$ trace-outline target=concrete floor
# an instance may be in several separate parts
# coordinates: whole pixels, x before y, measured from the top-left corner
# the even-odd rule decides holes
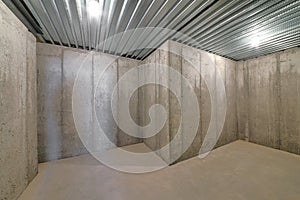
[[[273,199],[296,200],[300,199],[300,156],[242,141],[237,141],[215,150],[204,159],[194,158],[188,160],[155,172],[144,174],[128,174],[115,171],[101,164],[89,155],[82,156],[45,163],[39,165],[39,174],[24,192],[19,199],[26,200],[54,200],[75,200],[90,199],[127,200],[141,199],[145,200],[176,199],[203,199],[207,200],[211,199],[216,200],[221,199],[225,200],[242,199]]]

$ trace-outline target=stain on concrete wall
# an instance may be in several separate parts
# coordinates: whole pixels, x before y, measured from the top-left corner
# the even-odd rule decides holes
[[[114,87],[118,80],[125,72],[138,65],[140,61],[117,57],[101,53],[90,53],[86,51],[46,44],[42,44],[38,43],[37,48],[38,86],[38,117],[39,121],[38,128],[38,141],[39,162],[43,162],[51,160],[75,156],[88,153],[82,142],[77,132],[74,121],[72,110],[72,95],[74,83],[80,66],[85,66],[83,71],[85,78],[83,84],[90,86],[81,91],[83,97],[90,99],[89,104],[82,108],[76,109],[89,109],[90,115],[84,117],[85,125],[89,129],[94,130],[94,134],[97,134],[94,125],[98,119],[109,139],[118,146],[122,146],[141,142],[142,140],[125,134],[117,126],[113,118],[111,108],[111,97]],[[133,119],[138,122],[138,93],[131,100],[130,111]],[[101,67],[105,67],[106,60],[110,65],[99,81]],[[92,112],[95,107],[96,111],[96,115]],[[138,78],[132,81],[138,82]],[[102,146],[109,145],[107,144],[102,144]]]
[[[266,146],[298,154],[300,153],[300,94],[299,90],[300,78],[300,48],[296,48],[244,61],[239,62],[237,70],[238,110],[238,122],[240,135],[251,142],[257,143]]]
[[[37,173],[37,164],[36,111],[36,58],[35,49],[36,47],[35,38],[5,5],[1,0],[0,5],[0,88],[0,108],[1,112],[0,117],[0,180],[0,199],[16,199],[35,176]]]

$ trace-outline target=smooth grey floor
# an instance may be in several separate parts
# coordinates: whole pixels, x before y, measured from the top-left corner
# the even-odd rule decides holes
[[[215,150],[202,160],[197,157],[188,160],[152,173],[142,174],[128,174],[115,171],[101,164],[89,155],[82,156],[40,164],[38,175],[21,196],[20,199],[33,200],[37,199],[46,200],[80,200],[84,199],[103,200],[138,200],[183,199],[187,200],[192,199],[214,200],[255,199],[255,200],[264,199],[296,200],[300,199],[300,156],[242,141],[237,141],[219,148]],[[147,148],[140,145],[138,148]]]

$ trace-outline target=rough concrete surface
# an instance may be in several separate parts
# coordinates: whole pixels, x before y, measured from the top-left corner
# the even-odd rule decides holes
[[[142,62],[146,64],[149,63],[163,64],[167,65],[176,70],[188,80],[193,87],[194,92],[198,99],[200,114],[200,119],[197,134],[192,144],[177,161],[184,160],[199,154],[200,148],[206,134],[211,117],[211,108],[210,95],[206,83],[194,67],[201,71],[201,65],[207,65],[212,72],[211,74],[220,73],[223,80],[226,92],[227,102],[227,112],[226,119],[223,130],[216,147],[218,147],[238,139],[237,129],[236,94],[236,81],[235,77],[236,71],[236,62],[225,58],[172,41],[167,41],[162,48],[155,51]],[[164,106],[168,113],[168,120],[164,128],[161,133],[150,138],[144,139],[145,144],[149,146],[151,149],[156,150],[161,148],[168,143],[178,134],[182,138],[178,143],[171,146],[169,155],[161,155],[166,161],[170,158],[177,158],[180,154],[188,137],[192,137],[185,131],[185,124],[182,124],[182,129],[178,131],[180,123],[182,122],[182,117],[186,117],[185,112],[192,108],[189,102],[183,102],[181,97],[177,98],[170,90],[168,95],[165,88],[155,89],[148,86],[143,89],[144,93],[140,93],[140,101],[146,101],[144,106],[140,114],[143,118],[147,118],[149,107],[155,103],[159,103]],[[157,84],[163,79],[168,79],[169,85],[181,82],[172,77],[161,77],[159,74],[160,67],[155,68]],[[204,74],[206,81],[215,86],[216,79],[216,75],[210,76]],[[151,72],[145,72],[146,76],[139,78],[147,78],[147,76],[152,76]],[[185,95],[181,93],[181,86],[177,86],[178,94]],[[216,93],[218,88],[214,86]],[[160,135],[165,135],[163,139]],[[188,63],[189,59],[192,63]],[[181,108],[179,103],[181,103]]]
[[[118,76],[118,64],[115,60],[114,56],[103,54],[95,54],[93,57],[93,66],[94,84],[95,104],[94,102],[95,107],[95,111],[96,116],[93,116],[94,120],[98,120],[101,126],[105,133],[111,133],[106,135],[112,143],[117,144],[118,127],[114,120],[111,105],[111,95],[115,85],[117,84]],[[105,66],[111,64],[106,70],[101,79],[99,79],[101,72]],[[97,126],[95,126],[94,134],[98,134]]]
[[[141,142],[141,140],[124,134],[116,125],[112,115],[110,100],[113,89],[118,80],[127,70],[138,65],[139,61],[130,59],[122,58],[101,53],[90,53],[87,51],[70,48],[38,43],[37,48],[38,86],[38,140],[39,162],[43,162],[51,160],[75,156],[87,153],[86,149],[82,143],[76,129],[73,116],[72,107],[72,98],[74,82],[79,69],[82,65],[85,78],[82,84],[90,86],[80,90],[82,96],[91,100],[89,104],[77,109],[88,109],[89,115],[84,117],[86,122],[85,126],[97,134],[97,130],[94,130],[93,124],[98,120],[112,142],[119,146],[122,146]],[[131,106],[130,110],[134,120],[138,122],[138,96],[136,93],[136,97],[131,98]],[[101,68],[106,66],[106,64],[112,64],[104,73],[103,77],[99,80]],[[94,107],[96,110],[96,116],[92,113]],[[102,144],[103,147],[108,144]]]
[[[216,145],[218,147],[239,139],[243,139],[260,144],[292,152],[298,153],[299,121],[299,97],[297,76],[299,65],[297,58],[298,49],[295,49],[250,60],[237,62],[172,41],[167,41],[161,48],[154,52],[142,62],[121,58],[117,61],[113,61],[117,57],[99,53],[93,53],[93,64],[91,77],[95,90],[97,86],[103,91],[96,100],[97,114],[102,126],[109,132],[109,139],[119,146],[141,142],[142,140],[127,135],[116,125],[112,117],[110,105],[110,97],[114,86],[124,73],[139,64],[153,64],[157,67],[153,70],[140,69],[137,81],[151,77],[155,77],[156,85],[148,85],[140,88],[131,99],[130,109],[132,117],[136,123],[144,126],[150,123],[149,108],[155,104],[163,105],[169,116],[162,130],[156,135],[142,141],[153,150],[158,150],[157,153],[166,160],[179,154],[187,136],[182,135],[182,130],[178,130],[182,140],[170,147],[168,151],[163,152],[159,150],[171,141],[177,133],[181,120],[181,109],[187,110],[190,106],[189,102],[183,102],[175,97],[173,93],[158,84],[167,79],[169,85],[174,83],[173,77],[162,77],[162,69],[157,65],[162,64],[170,66],[189,80],[198,99],[200,111],[200,118],[198,132],[191,146],[181,157],[178,161],[186,159],[197,155],[204,139],[211,119],[211,98],[206,84],[215,85],[216,77],[204,73],[204,78],[192,69],[192,64],[196,66],[208,66],[213,74],[219,73],[225,86],[227,105],[226,118],[222,133]],[[50,160],[78,155],[86,152],[75,132],[75,128],[70,107],[72,87],[79,62],[87,52],[49,45],[39,44],[38,49],[39,87],[39,131],[39,143],[40,161]],[[104,58],[112,59],[113,63],[104,77],[107,84],[96,85],[96,73],[101,64],[97,63]],[[189,57],[193,63],[188,63],[183,57]],[[170,50],[176,52],[176,54],[170,53]],[[178,87],[178,94],[182,88]],[[183,123],[182,129],[186,127]]]
[[[225,86],[227,105],[226,118],[222,133],[215,147],[219,147],[239,139],[290,152],[300,154],[300,47],[244,61],[237,62],[169,40],[143,61],[121,58],[105,54],[39,43],[37,49],[35,39],[2,2],[0,2],[0,90],[0,134],[0,199],[16,199],[37,173],[37,158],[41,162],[75,156],[88,153],[77,133],[73,117],[72,104],[73,87],[79,69],[83,64],[85,68],[83,72],[86,78],[82,84],[89,85],[79,91],[82,97],[90,100],[82,109],[88,110],[89,115],[84,116],[86,122],[83,126],[92,130],[91,141],[98,131],[94,125],[98,119],[111,141],[119,147],[143,142],[152,150],[158,150],[157,155],[168,161],[177,158],[190,135],[185,134],[186,124],[180,124],[186,113],[182,112],[193,108],[189,101],[183,101],[182,83],[175,89],[182,96],[178,99],[169,89],[158,85],[167,81],[169,86],[178,82],[174,77],[166,76],[160,64],[169,66],[181,74],[190,82],[198,100],[200,112],[199,128],[191,146],[174,163],[196,156],[204,140],[211,118],[217,113],[211,113],[212,104],[207,84],[212,85],[214,94],[219,92],[216,78],[219,73]],[[227,199],[238,198],[242,199],[254,195],[253,198],[285,198],[287,193],[291,199],[299,196],[295,186],[299,186],[296,173],[299,157],[241,142],[237,142],[212,152],[212,156],[199,162],[194,159],[167,169],[158,176],[144,175],[148,180],[135,178],[110,171],[101,166],[100,177],[110,173],[106,178],[111,179],[118,178],[124,181],[137,180],[159,191],[153,195],[145,196],[146,200],[162,194],[159,198],[179,198],[181,189],[195,199],[205,191],[208,199],[223,198]],[[137,83],[143,79],[154,77],[157,85],[148,85],[138,89],[131,98],[129,107],[132,119],[138,124],[144,126],[150,123],[149,108],[155,104],[163,105],[167,112],[168,118],[163,128],[157,135],[144,139],[136,138],[128,135],[116,125],[111,108],[111,95],[115,85],[126,72],[140,64],[155,64],[153,70],[141,69],[138,76],[132,79],[129,83]],[[196,185],[190,186],[189,179],[184,179],[191,188],[184,187],[178,179],[166,179],[178,169],[183,175],[198,176],[196,183],[202,185],[204,189],[195,191]],[[59,168],[50,185],[59,192],[51,194],[58,198],[84,197],[79,195],[86,194],[66,193],[55,186],[55,178],[67,169]],[[121,190],[113,194],[113,199],[122,196],[134,199],[140,192],[126,186],[132,193],[123,194]],[[160,177],[166,178],[164,192],[147,182],[150,178],[161,182]],[[102,79],[98,83],[99,73],[104,65],[103,61],[110,63],[110,67],[106,70]],[[216,185],[228,192],[213,192],[211,180],[219,180]],[[177,134],[181,139],[164,151],[160,150],[174,138]],[[116,105],[129,95],[119,89]],[[93,166],[94,162],[90,156],[74,158],[76,163],[83,159]],[[269,184],[266,180],[271,181],[270,189],[273,193],[260,190],[259,183],[263,186]],[[192,66],[201,71],[207,66],[210,72],[202,77]],[[282,189],[279,181],[285,178],[292,183],[289,188],[287,183]],[[201,173],[191,174],[195,166],[204,168]],[[232,178],[229,182],[236,186],[231,194],[227,178]],[[232,164],[239,166],[234,172],[229,171]],[[251,182],[242,183],[235,176]],[[156,117],[152,123],[158,123],[158,114],[154,113]],[[143,185],[132,184],[143,191]],[[117,111],[119,120],[126,120]],[[218,167],[218,162],[223,159],[224,165]],[[177,187],[176,193],[167,192]],[[212,163],[215,165],[206,166],[205,162]],[[86,192],[95,188],[83,188]],[[187,56],[193,63],[186,61]],[[62,161],[68,163],[72,159]],[[260,180],[264,176],[269,178]],[[100,144],[104,147],[109,144]],[[214,178],[209,179],[208,174]],[[96,109],[95,115],[92,109]],[[106,189],[110,189],[108,184]]]
[[[0,199],[16,199],[30,182],[37,175],[37,161],[36,112],[36,55],[35,51],[36,45],[35,38],[4,4],[1,0],[0,5],[0,88],[0,181]]]
[[[298,154],[300,153],[300,92],[299,87],[300,81],[300,48],[295,48],[245,61],[238,62],[237,75],[237,89],[238,93],[237,98],[239,135],[245,134],[240,137],[255,143],[267,146]]]
[[[151,106],[152,105],[156,103],[156,86],[152,84],[150,84],[144,86],[140,88],[139,102],[141,103],[140,114],[140,124],[141,126],[145,126],[151,123],[150,119],[148,112]],[[155,77],[155,69],[153,70],[148,70],[148,68],[141,68],[139,75],[139,77],[140,81],[144,80],[146,81],[150,80],[151,77]],[[156,150],[157,148],[157,138],[158,136],[163,133],[158,133],[156,136],[145,138],[144,141],[152,150]],[[153,64],[155,64],[157,55],[155,55],[159,53],[154,53],[149,56],[143,61],[142,65]],[[145,133],[140,133],[144,136]],[[152,122],[152,123],[156,123],[154,122],[156,121]]]
[[[87,155],[39,164],[39,174],[22,195],[19,200],[36,200],[40,199],[47,200],[66,200],[70,199],[75,200],[88,199],[117,200],[121,199],[126,200],[133,200],[138,199],[151,200],[155,199],[159,200],[172,199],[176,200],[189,199],[199,199],[212,200],[221,199],[226,200],[257,199],[265,199],[280,200],[285,199],[294,200],[298,200],[300,195],[300,176],[299,172],[300,168],[300,156],[281,151],[242,141],[236,141],[232,143],[216,149],[203,159],[196,157],[165,168],[156,172],[143,174],[132,174],[117,172],[101,164],[91,156]]]
[[[120,57],[117,61],[118,68],[116,69],[118,70],[117,74],[118,78],[117,80],[120,80],[124,74],[133,68],[135,68],[141,63],[137,61],[136,60],[123,58]],[[142,138],[136,138],[129,135],[119,128],[118,127],[117,142],[117,146],[124,146],[129,144],[133,144],[142,142]],[[135,123],[138,124],[139,111],[138,108],[138,93],[135,93],[130,99],[130,103],[129,108],[131,116]],[[130,94],[126,92],[128,90],[120,90],[119,88],[118,93],[118,102],[123,101],[123,99],[130,97],[131,94]],[[138,81],[139,81],[138,76],[133,78],[130,80],[126,80],[130,82],[128,83],[124,83],[127,84],[122,86],[125,87],[130,84],[133,85],[137,85]],[[129,120],[125,117],[121,116],[120,112],[118,112],[118,116],[119,120]],[[137,133],[140,130],[136,130]]]
[[[247,79],[246,66],[244,65],[244,61],[241,61],[237,63],[236,72],[236,96],[237,114],[237,118],[238,138],[240,139],[244,139],[248,141],[249,137],[248,132],[248,85],[246,81],[243,80]]]
[[[38,124],[38,153],[39,161],[57,159],[55,158],[61,157],[62,135],[60,134],[62,131],[62,117],[61,115],[62,111],[61,106],[62,94],[61,90],[62,84],[62,48],[55,46],[50,46],[46,48],[41,48],[39,43],[37,46],[37,64],[38,76],[37,74],[38,82]]]
[[[85,66],[83,72],[81,72],[85,74],[85,81],[84,85],[90,85],[79,92],[86,98],[90,99],[89,104],[86,104],[85,107],[75,109],[88,109],[88,113],[92,113],[93,86],[92,77],[92,57],[88,57],[88,52],[81,51],[77,50],[67,49],[63,49],[62,54],[63,54],[62,73],[62,86],[61,90],[62,94],[62,103],[61,101],[62,111],[61,115],[62,117],[62,132],[61,138],[62,146],[61,150],[62,156],[61,158],[70,157],[83,154],[87,152],[77,132],[73,116],[72,103],[73,88],[74,84],[78,71],[81,66]],[[84,120],[86,128],[92,130],[90,126],[91,126],[92,122],[91,123],[92,116],[84,116],[88,120]]]

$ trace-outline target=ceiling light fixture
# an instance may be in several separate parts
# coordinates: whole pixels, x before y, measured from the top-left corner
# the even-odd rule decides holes
[[[101,2],[99,2],[96,0],[89,0],[88,4],[88,8],[89,16],[93,17],[95,18],[100,16],[101,15],[102,5],[102,0],[99,1]]]
[[[256,47],[257,48],[260,44],[260,39],[259,35],[254,36],[251,40],[251,45],[252,47]]]

